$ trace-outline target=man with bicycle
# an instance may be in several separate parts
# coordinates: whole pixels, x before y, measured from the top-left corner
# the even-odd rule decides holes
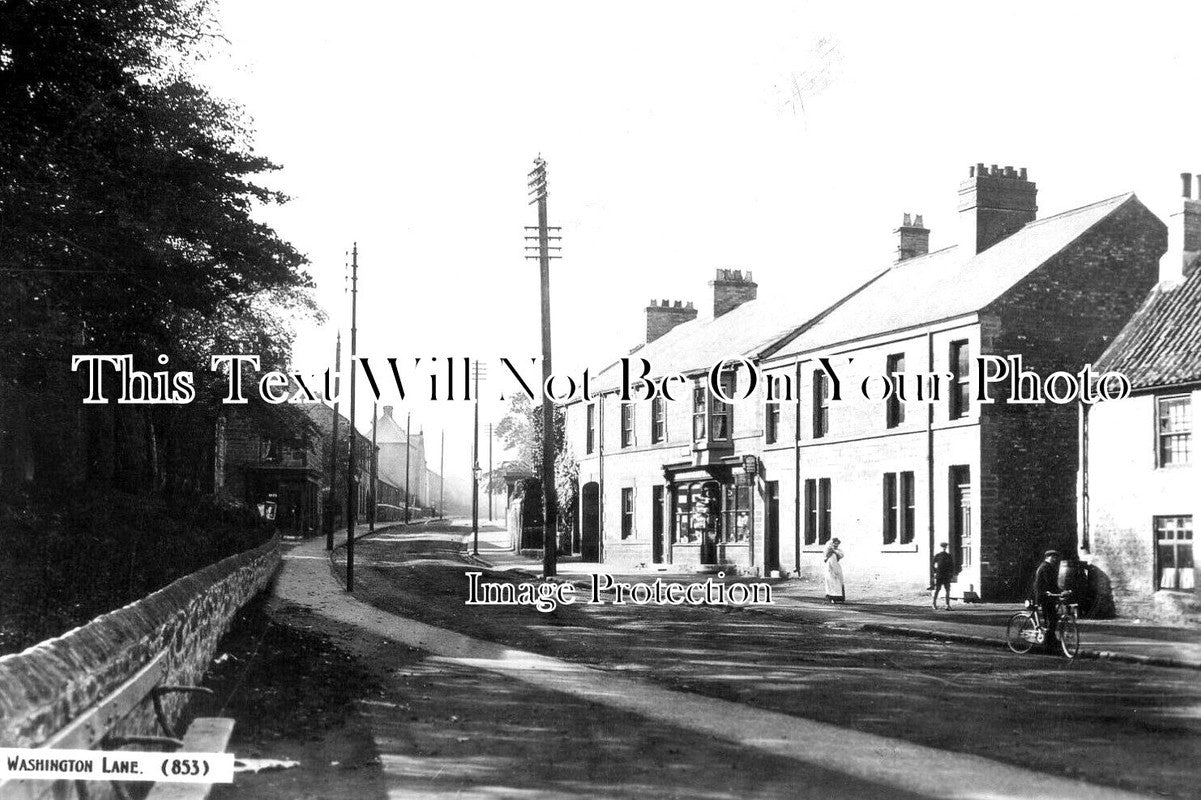
[[[1058,577],[1061,554],[1055,550],[1048,550],[1036,571],[1032,587],[1031,601],[1038,606],[1046,629],[1046,637],[1043,642],[1045,649],[1053,651],[1057,643],[1056,634],[1058,618],[1057,611],[1057,601],[1064,595],[1059,590]]]

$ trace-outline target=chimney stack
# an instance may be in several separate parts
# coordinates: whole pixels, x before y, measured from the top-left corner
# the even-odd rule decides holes
[[[898,244],[896,254],[896,264],[908,259],[929,254],[929,237],[930,231],[924,226],[922,215],[918,214],[912,216],[906,212],[903,216],[902,225],[894,231],[898,238]]]
[[[650,343],[661,337],[680,324],[693,320],[698,316],[698,311],[691,302],[674,301],[674,305],[665,299],[658,303],[652,298],[646,309],[647,328],[646,343]]]
[[[1201,264],[1201,175],[1197,175],[1197,189],[1195,198],[1193,188],[1193,175],[1189,173],[1181,173],[1182,191],[1182,209],[1168,217],[1168,247],[1161,270],[1161,278],[1172,279],[1182,276],[1187,277]]]
[[[715,319],[733,310],[748,301],[756,299],[757,295],[757,284],[753,282],[751,272],[733,269],[716,269],[716,278],[708,283],[713,289],[713,315]]]
[[[982,252],[1015,232],[1036,218],[1036,185],[1027,179],[1027,168],[1016,170],[1010,166],[999,168],[996,164],[987,169],[983,163],[969,168],[969,179],[959,187],[961,231],[960,243],[972,255]]]
[[[384,405],[382,408],[382,416],[386,418],[392,418],[393,414],[393,405]]]

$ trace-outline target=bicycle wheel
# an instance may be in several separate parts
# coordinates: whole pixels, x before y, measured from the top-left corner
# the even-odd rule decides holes
[[[1037,627],[1031,614],[1024,612],[1018,612],[1011,617],[1007,625],[1006,640],[1011,651],[1018,654],[1024,654],[1030,651],[1036,642]]]
[[[1057,632],[1061,648],[1065,656],[1070,659],[1075,657],[1079,651],[1080,639],[1078,624],[1074,616],[1066,615],[1058,621]]]

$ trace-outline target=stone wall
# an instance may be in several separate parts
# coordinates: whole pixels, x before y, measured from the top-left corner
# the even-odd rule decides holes
[[[185,577],[143,599],[102,616],[81,627],[0,660],[0,747],[36,747],[122,684],[161,651],[169,653],[167,684],[198,685],[235,613],[269,583],[280,562],[279,543],[275,539],[255,549],[228,558]],[[116,729],[117,734],[159,733],[149,699]],[[173,720],[177,719],[187,698],[177,694],[164,702]]]

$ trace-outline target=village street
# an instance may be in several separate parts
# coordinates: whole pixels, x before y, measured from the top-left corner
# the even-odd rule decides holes
[[[1201,741],[1201,691],[1195,671],[1030,655],[963,644],[918,640],[857,630],[850,606],[841,620],[793,609],[753,610],[576,604],[547,614],[524,608],[464,607],[469,566],[463,553],[464,524],[387,529],[357,542],[354,599],[340,593],[320,542],[308,542],[291,553],[275,591],[287,612],[278,621],[328,633],[347,650],[372,659],[383,676],[378,689],[352,703],[361,741],[355,790],[347,785],[349,760],[342,757],[336,785],[347,791],[382,797],[734,796],[897,797],[903,796],[1026,797],[1110,796],[1099,786],[1154,796],[1190,797],[1195,790],[1194,759]],[[237,797],[275,797],[321,783],[311,764],[308,777],[240,776]],[[490,580],[521,580],[523,575],[485,571]],[[285,756],[260,742],[254,745],[258,755]],[[334,551],[339,574],[344,568],[344,549]]]

